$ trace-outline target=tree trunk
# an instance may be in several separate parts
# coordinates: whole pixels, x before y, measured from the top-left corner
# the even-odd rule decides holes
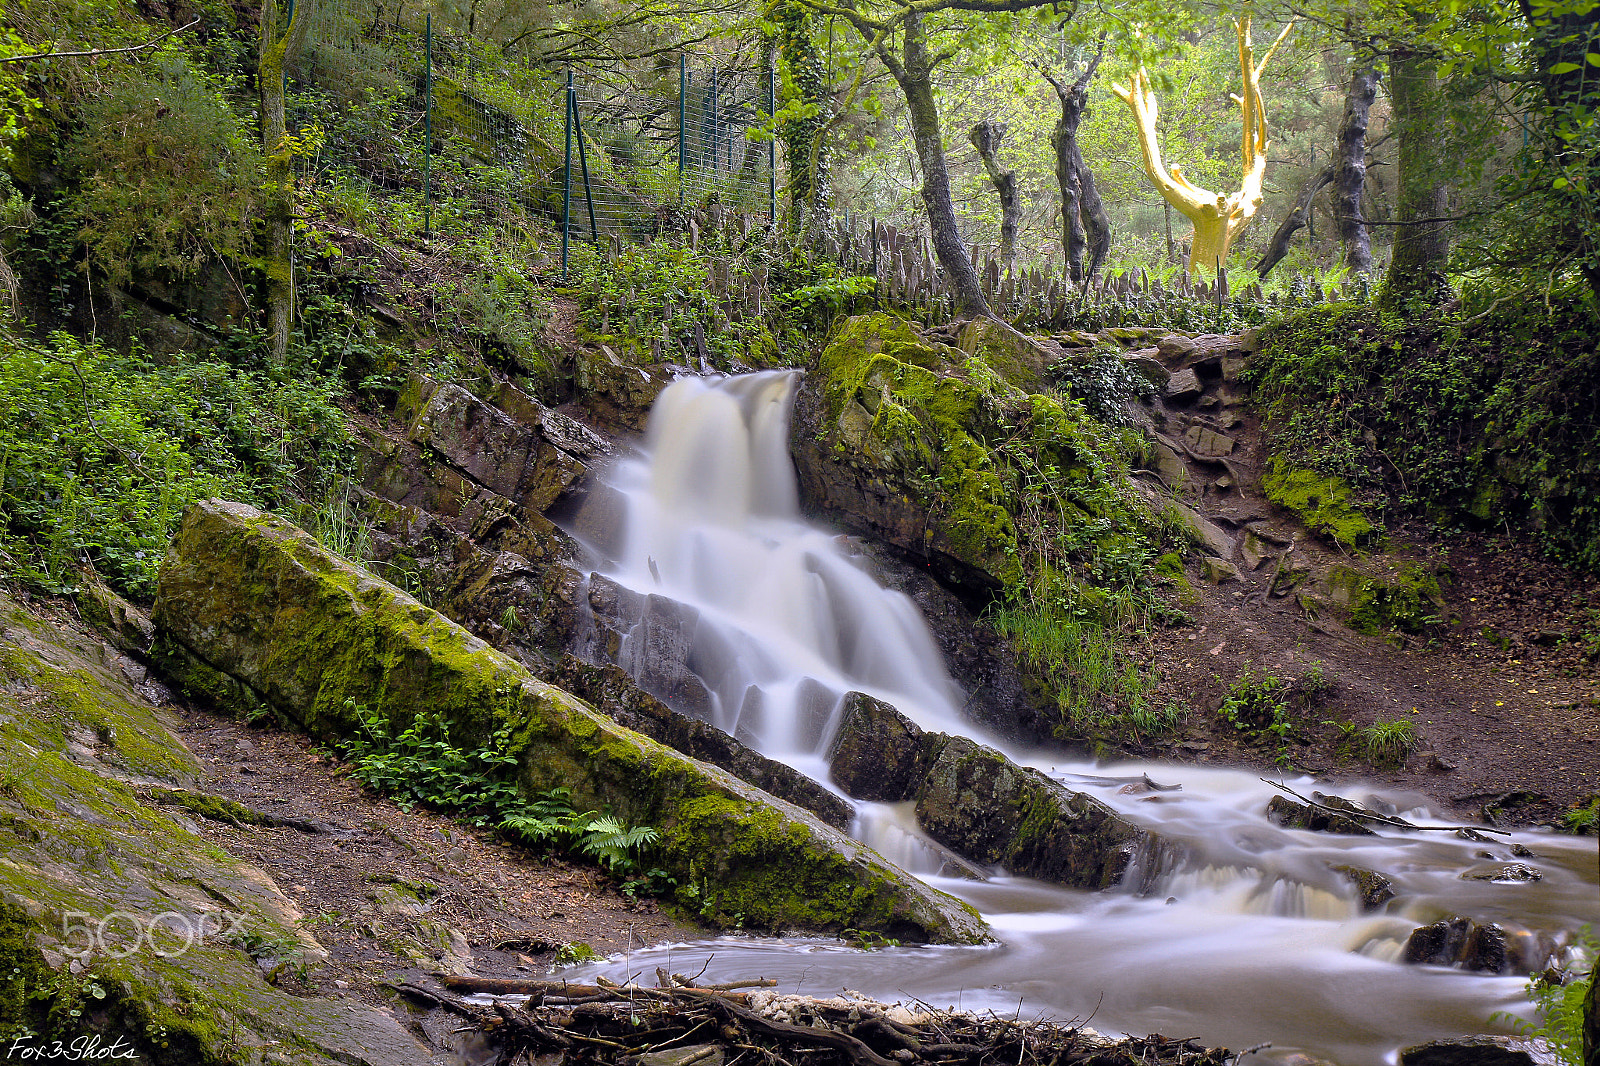
[[[1287,253],[1291,239],[1298,230],[1306,225],[1313,199],[1320,190],[1335,179],[1335,165],[1330,163],[1314,174],[1305,182],[1291,210],[1274,232],[1264,253],[1255,266],[1258,276],[1264,279]]]
[[[1367,167],[1365,146],[1369,111],[1376,95],[1379,74],[1375,67],[1357,67],[1352,73],[1350,87],[1346,96],[1344,116],[1339,129],[1334,182],[1333,209],[1344,251],[1345,266],[1353,274],[1369,274],[1372,268],[1369,231],[1363,214],[1362,195]]]
[[[799,95],[799,101],[810,113],[782,124],[779,134],[784,142],[789,171],[787,226],[792,234],[820,232],[818,215],[827,211],[831,191],[828,173],[828,159],[821,133],[827,123],[826,72],[822,56],[811,37],[814,21],[807,9],[798,3],[782,3],[777,13],[780,30],[780,59],[787,72],[786,83],[794,86]]]
[[[1021,211],[1016,171],[1002,170],[997,157],[998,147],[1006,132],[1007,125],[986,118],[971,129],[969,136],[996,188],[1002,211],[999,252],[1002,269],[1007,274],[1013,272]]]
[[[295,61],[303,43],[315,0],[299,0],[289,26],[279,34],[277,0],[266,0],[262,7],[259,39],[258,84],[261,106],[262,147],[265,158],[264,211],[265,235],[263,253],[270,358],[274,364],[281,365],[287,360],[293,301],[291,239],[294,214],[292,157],[286,141],[285,69]]]
[[[1041,72],[1056,90],[1061,108],[1061,115],[1052,131],[1051,142],[1055,157],[1055,169],[1062,201],[1063,249],[1067,273],[1072,283],[1079,284],[1092,279],[1103,264],[1109,250],[1110,226],[1091,172],[1083,160],[1077,139],[1077,134],[1087,101],[1087,87],[1099,64],[1101,56],[1098,52],[1079,79],[1069,87],[1041,68]],[[1089,262],[1085,268],[1084,257],[1087,249]]]
[[[906,98],[916,153],[923,175],[921,194],[929,219],[931,240],[959,311],[971,315],[987,315],[988,308],[976,269],[972,265],[958,229],[951,194],[950,181],[931,78],[933,65],[919,11],[911,10],[903,21],[903,58],[898,58],[884,45],[880,45],[880,53]]]
[[[1420,220],[1442,218],[1448,214],[1448,189],[1441,179],[1444,169],[1437,131],[1439,121],[1437,68],[1429,57],[1415,53],[1402,53],[1391,57],[1390,95],[1399,142],[1397,188],[1397,232],[1386,280],[1388,299],[1400,302],[1417,297],[1432,299],[1447,293],[1445,272],[1449,251],[1448,223]]]

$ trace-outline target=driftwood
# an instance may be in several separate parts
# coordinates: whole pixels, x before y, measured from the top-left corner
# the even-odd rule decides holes
[[[1492,833],[1509,836],[1509,831],[1485,826],[1450,825],[1446,826],[1423,826],[1387,816],[1362,808],[1354,809],[1334,807],[1301,795],[1283,783],[1261,778],[1263,782],[1289,795],[1305,805],[1345,818],[1353,818],[1395,828],[1416,831]]]
[[[770,988],[772,981],[737,981],[699,987],[681,975],[657,972],[661,987],[621,986],[597,977],[593,983],[540,979],[442,977],[443,990],[409,983],[392,987],[413,999],[465,1019],[465,1028],[476,1028],[498,1049],[498,1064],[528,1061],[542,1053],[562,1053],[617,1066],[685,1066],[704,1061],[772,1066],[912,1066],[916,1064],[995,1063],[1047,1066],[1227,1066],[1233,1056],[1225,1049],[1208,1049],[1193,1041],[1149,1037],[1112,1042],[1079,1025],[919,1009],[914,1013],[859,997],[826,999],[732,990],[755,984]],[[522,1005],[501,998],[489,1005],[466,1003],[452,992],[529,996]]]

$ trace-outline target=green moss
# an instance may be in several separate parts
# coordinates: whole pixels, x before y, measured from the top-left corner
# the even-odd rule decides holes
[[[1434,572],[1419,564],[1411,564],[1401,568],[1391,581],[1346,567],[1334,567],[1328,578],[1335,602],[1347,610],[1348,624],[1357,631],[1376,636],[1394,630],[1415,634],[1438,622],[1443,608],[1442,590]]]
[[[1312,471],[1293,467],[1275,459],[1272,471],[1263,477],[1263,485],[1269,499],[1295,513],[1306,526],[1348,547],[1355,547],[1367,541],[1375,533],[1372,523],[1351,504],[1351,487],[1342,478],[1320,475]]]

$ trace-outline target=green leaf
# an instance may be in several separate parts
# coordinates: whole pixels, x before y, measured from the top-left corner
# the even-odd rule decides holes
[[[1600,67],[1600,53],[1594,53],[1586,53],[1585,58],[1586,62],[1593,66]]]
[[[1569,62],[1565,62],[1554,65],[1550,69],[1550,73],[1556,75],[1570,73],[1580,69],[1580,64]]]
[[[1557,177],[1552,182],[1552,187],[1555,189],[1561,189],[1566,188],[1570,184],[1568,179],[1564,177]]]

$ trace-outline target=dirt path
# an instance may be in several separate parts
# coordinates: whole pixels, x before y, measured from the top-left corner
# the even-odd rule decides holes
[[[1237,375],[1238,357],[1220,337],[1211,350],[1159,352],[1173,371],[1198,370],[1182,394],[1164,399],[1153,427],[1163,442],[1161,480],[1195,508],[1205,538],[1201,551],[1229,565],[1189,567],[1197,600],[1186,609],[1194,624],[1159,633],[1149,658],[1162,680],[1156,699],[1178,701],[1192,708],[1184,739],[1157,745],[1152,752],[1179,759],[1300,770],[1336,778],[1363,777],[1382,785],[1419,790],[1463,817],[1489,815],[1509,823],[1549,822],[1600,788],[1600,580],[1541,560],[1533,546],[1490,535],[1440,535],[1424,526],[1392,528],[1370,549],[1354,552],[1306,530],[1291,513],[1267,500],[1260,485],[1267,447]],[[1429,608],[1438,620],[1413,634],[1362,635],[1343,626],[1327,597],[1326,575],[1345,567],[1390,576],[1410,565],[1437,574],[1443,601]],[[1250,669],[1288,679],[1318,668],[1332,685],[1327,697],[1297,711],[1293,740],[1250,741],[1216,714],[1231,682]],[[1395,719],[1412,722],[1418,743],[1402,766],[1364,765],[1339,722],[1360,728]]]
[[[327,964],[302,975],[306,991],[350,995],[381,1005],[393,999],[381,985],[466,966],[481,976],[539,976],[583,945],[602,955],[706,934],[659,913],[653,902],[628,900],[600,870],[537,855],[428,810],[404,811],[388,800],[371,796],[339,774],[337,764],[305,738],[192,709],[180,713],[181,738],[210,772],[200,787],[284,824],[257,826],[197,818],[202,835],[218,846],[263,869],[300,906],[303,928],[331,953]]]

